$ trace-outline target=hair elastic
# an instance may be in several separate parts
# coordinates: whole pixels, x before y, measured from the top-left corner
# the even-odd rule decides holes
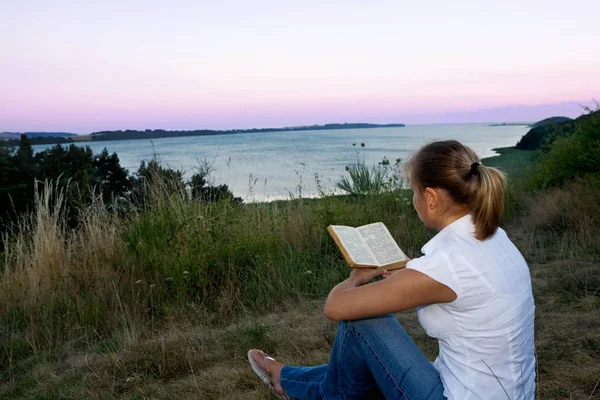
[[[475,175],[478,166],[481,165],[479,162],[473,162],[471,165],[470,170],[467,176],[467,177],[471,177],[471,176]]]

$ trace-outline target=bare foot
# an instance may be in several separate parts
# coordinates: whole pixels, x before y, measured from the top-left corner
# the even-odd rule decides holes
[[[262,351],[260,350],[252,350],[251,354],[256,363],[266,372],[271,376],[273,386],[276,392],[281,395],[285,395],[285,392],[282,387],[280,383],[280,379],[281,369],[285,366],[281,363],[275,360]]]

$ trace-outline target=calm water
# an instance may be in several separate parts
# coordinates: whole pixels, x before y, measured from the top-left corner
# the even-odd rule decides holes
[[[332,190],[335,183],[345,171],[345,166],[356,161],[358,156],[370,165],[378,163],[384,156],[393,161],[398,158],[405,158],[413,151],[426,142],[437,139],[457,139],[473,148],[481,158],[494,155],[493,148],[512,146],[530,129],[524,126],[491,127],[481,124],[458,124],[454,125],[418,125],[401,128],[388,128],[291,132],[252,133],[228,135],[167,138],[163,139],[98,142],[85,143],[96,153],[106,147],[110,153],[117,152],[122,166],[135,173],[141,161],[151,159],[155,152],[164,164],[193,173],[193,169],[206,159],[213,167],[212,179],[215,184],[226,183],[235,194],[247,200],[268,200],[288,197],[292,195],[312,196],[316,194],[315,174],[319,175],[323,187]],[[50,147],[46,145],[33,146],[38,151]],[[366,143],[362,149],[359,143]]]

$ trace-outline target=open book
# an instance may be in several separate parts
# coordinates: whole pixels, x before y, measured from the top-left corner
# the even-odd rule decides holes
[[[330,225],[327,229],[342,252],[347,262],[353,267],[381,268],[382,269],[396,269],[403,268],[408,260],[406,256],[391,235],[384,223],[378,222],[355,228],[347,226],[335,225]]]

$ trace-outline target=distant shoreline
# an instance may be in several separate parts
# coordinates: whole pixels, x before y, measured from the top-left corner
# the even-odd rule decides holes
[[[490,124],[487,126],[494,127],[513,126],[524,126],[531,127],[531,123],[527,123],[523,122],[524,123],[500,123]]]
[[[283,132],[326,130],[363,129],[401,127],[405,127],[405,124],[380,124],[358,123],[341,123],[337,124],[331,124],[274,128],[260,128],[236,130],[204,130],[170,131],[158,129],[156,130],[143,130],[107,131],[95,132],[87,135],[69,136],[58,136],[30,137],[29,139],[32,145],[45,144],[67,144],[79,142],[102,141],[133,140],[202,136],[222,135],[248,133]],[[4,139],[11,144],[18,145],[19,139],[11,139]]]

